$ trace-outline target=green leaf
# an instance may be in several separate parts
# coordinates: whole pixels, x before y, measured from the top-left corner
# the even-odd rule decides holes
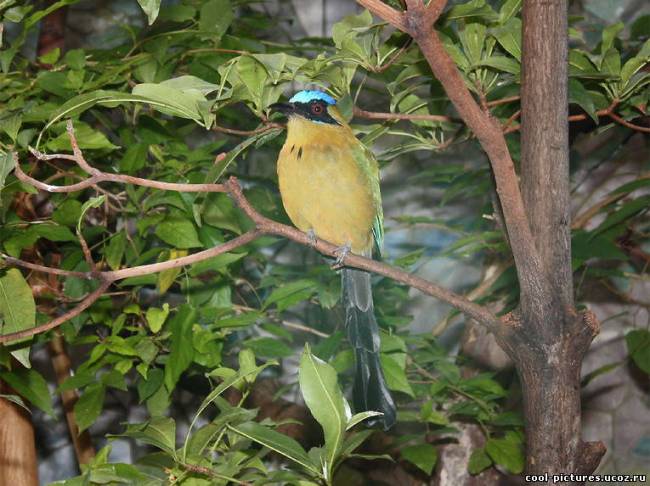
[[[310,458],[300,444],[292,438],[263,426],[254,422],[249,422],[236,426],[228,425],[231,430],[272,450],[303,466],[314,474],[321,476],[317,467],[312,462]]]
[[[492,465],[492,461],[483,448],[479,448],[473,450],[469,460],[468,466],[468,470],[470,474],[474,475],[478,474]]]
[[[171,393],[181,375],[189,366],[193,362],[194,352],[192,336],[192,326],[196,322],[197,314],[196,309],[186,304],[182,304],[178,309],[176,314],[169,324],[169,330],[172,332],[170,346],[171,350],[165,366],[165,385]]]
[[[598,117],[596,113],[596,108],[592,98],[588,91],[583,86],[581,82],[576,79],[572,78],[569,81],[569,103],[573,103],[578,105],[593,119],[595,123],[598,123]]]
[[[166,80],[160,83],[163,86],[165,86],[185,92],[192,91],[197,91],[204,95],[207,95],[219,89],[219,85],[214,84],[192,75],[183,75]]]
[[[66,52],[63,60],[71,69],[78,70],[82,70],[86,63],[86,55],[84,49],[73,49]]]
[[[0,130],[6,133],[10,137],[13,142],[16,142],[22,124],[23,116],[21,113],[14,113],[4,118],[0,119]],[[13,163],[13,158],[10,153],[0,154],[0,157],[8,157],[8,163]]]
[[[263,64],[254,58],[249,56],[243,56],[239,58],[236,67],[236,71],[244,85],[247,89],[250,95],[250,99],[253,100],[258,108],[262,108],[262,95],[268,74]]]
[[[583,376],[581,379],[581,387],[584,388],[595,379],[600,376],[604,375],[614,370],[624,364],[625,364],[625,361],[620,361],[618,362],[608,363],[599,367]],[[650,353],[649,355],[648,363],[650,366]],[[650,373],[650,368],[649,366],[647,373]],[[628,354],[630,347],[628,344]]]
[[[84,202],[81,208],[79,217],[77,223],[77,234],[81,233],[81,226],[86,212],[91,208],[98,208],[104,203],[106,199],[106,195],[101,195],[99,196],[93,197]]]
[[[24,409],[26,412],[30,413],[30,411],[29,407],[28,407],[20,396],[12,394],[0,394],[0,399],[4,399],[17,405]]]
[[[80,201],[73,199],[67,199],[58,205],[52,215],[52,220],[53,220],[61,225],[74,227],[80,219],[82,203]]]
[[[512,18],[521,8],[522,0],[506,0],[503,4],[499,12],[499,23],[502,24],[506,22]]]
[[[476,66],[486,66],[502,71],[510,73],[515,75],[519,75],[521,70],[521,65],[515,60],[508,57],[494,55],[477,63]]]
[[[428,475],[431,475],[437,461],[437,450],[433,445],[427,444],[419,444],[421,445],[408,446],[401,449],[401,454],[402,458],[413,464]]]
[[[164,241],[174,247],[182,249],[201,247],[203,246],[200,240],[194,224],[188,219],[177,217],[170,217],[156,226],[155,234]]]
[[[169,314],[169,304],[164,302],[162,309],[153,307],[148,308],[146,312],[146,319],[150,329],[154,333],[158,333],[162,327],[166,319]]]
[[[497,19],[498,17],[495,11],[490,6],[486,4],[485,0],[471,0],[471,1],[453,6],[445,15],[447,20],[458,19],[472,17],[481,17],[487,20]]]
[[[30,226],[26,233],[35,235],[39,238],[44,238],[49,240],[58,242],[71,241],[77,241],[77,237],[66,227],[55,224],[51,224],[45,221],[44,223],[34,224]]]
[[[158,16],[160,8],[161,0],[137,0],[140,6],[146,15],[148,20],[148,24],[152,25]]]
[[[646,373],[650,375],[650,332],[644,329],[636,329],[627,333],[625,337],[629,355],[637,366]]]
[[[19,269],[9,269],[0,278],[0,316],[3,320],[0,329],[1,334],[7,334],[33,328],[35,324],[36,309],[32,291]],[[26,343],[24,339],[17,342],[26,344],[16,344],[9,346],[12,355],[25,367],[31,367],[29,356],[30,349],[27,343],[31,343],[32,338],[28,338]]]
[[[214,389],[210,393],[203,401],[197,411],[190,424],[185,442],[183,448],[183,460],[186,457],[188,444],[190,438],[190,434],[197,420],[209,405],[215,401],[221,394],[229,388],[247,380],[251,376],[256,376],[263,370],[269,366],[277,365],[275,361],[270,361],[254,369],[238,373],[227,378]]]
[[[4,19],[10,22],[16,23],[20,23],[23,19],[26,14],[34,7],[31,6],[16,6],[9,8],[3,12]],[[14,1],[9,1],[0,3],[0,11],[6,6],[11,5]]]
[[[205,126],[202,114],[199,108],[199,103],[207,103],[207,100],[201,92],[197,90],[182,91],[162,84],[144,83],[135,86],[132,91],[134,95],[140,96],[140,101],[149,102],[155,109],[165,114],[193,120],[203,126]]]
[[[344,438],[344,433],[351,416],[349,406],[342,394],[338,384],[337,373],[331,366],[314,356],[311,352],[308,344],[306,344],[300,361],[299,378],[300,389],[306,404],[314,417],[324,430],[327,468],[326,479],[331,480],[333,466]]]
[[[509,53],[515,57],[517,61],[521,61],[521,28],[522,30],[521,20],[517,18],[511,18],[506,24],[491,30],[491,34],[495,37],[501,46]],[[522,0],[515,0],[520,3]]]
[[[196,13],[196,9],[188,5],[179,4],[175,5],[171,5],[167,4],[164,10],[160,13],[159,18],[163,20],[174,22],[182,22],[187,21],[193,19]]]
[[[0,190],[4,187],[5,181],[8,174],[14,169],[15,165],[15,161],[11,153],[7,152],[8,153],[0,154]]]
[[[465,53],[471,64],[478,64],[481,60],[486,34],[486,28],[483,24],[476,22],[465,25],[463,29],[459,31],[459,37]]]
[[[290,356],[293,354],[293,350],[283,342],[275,338],[262,337],[245,341],[244,345],[253,351],[256,355],[260,356],[276,358],[285,358]]]
[[[228,29],[234,18],[233,11],[230,0],[212,0],[203,4],[200,11],[199,28],[201,31],[210,33],[210,37],[215,41],[222,37]]]
[[[152,368],[147,374],[147,378],[138,382],[137,390],[138,389],[139,400],[140,404],[149,398],[163,385],[164,379],[164,373],[162,369],[158,368]]]
[[[166,293],[169,288],[174,282],[176,278],[180,273],[182,268],[177,267],[162,271],[158,275],[156,281],[159,293],[162,294]],[[181,250],[174,249],[163,252],[159,255],[159,261],[171,260],[187,256],[187,250]]]
[[[341,448],[340,456],[340,460],[343,460],[348,457],[364,442],[375,432],[371,429],[367,429],[357,432],[348,434]]]
[[[127,174],[132,174],[143,168],[146,164],[147,160],[147,154],[149,150],[149,145],[144,143],[136,143],[128,147],[122,158],[119,162],[119,170]]]
[[[630,38],[637,39],[648,36],[648,32],[650,32],[650,15],[642,15],[637,18],[632,24],[630,28]]]
[[[129,424],[126,431],[116,437],[131,437],[144,443],[152,445],[173,456],[176,457],[175,448],[176,450],[176,425],[174,420],[169,417],[155,417],[145,423],[141,424]]]
[[[157,104],[157,102],[150,99],[132,94],[114,91],[100,90],[79,95],[69,100],[63,104],[51,114],[48,122],[39,136],[39,142],[43,132],[60,120],[67,116],[70,117],[77,115],[90,108],[96,104],[113,105],[125,102],[136,102]],[[161,106],[166,106],[166,102],[162,101]]]
[[[518,434],[510,431],[506,433],[506,437],[499,439],[491,438],[486,442],[485,449],[490,458],[497,464],[503,467],[512,474],[520,474],[524,469],[524,464],[525,460],[522,441]]]
[[[105,392],[105,386],[98,383],[88,385],[74,407],[74,411],[80,433],[85,430],[93,424],[99,416],[103,407]]]
[[[625,26],[624,26],[623,22],[618,22],[608,26],[603,30],[602,36],[601,51],[601,55],[603,56],[613,47],[614,41],[619,32],[623,30]]]
[[[601,233],[624,222],[641,211],[647,210],[650,205],[650,196],[644,196],[627,201],[617,210],[608,216],[593,232],[595,234]]]
[[[621,60],[619,51],[613,48],[608,50],[602,60],[601,65],[601,71],[609,75],[616,76],[620,75],[621,69]]]
[[[94,129],[83,123],[75,123],[75,134],[81,149],[94,150],[113,150],[119,147],[111,143],[107,137],[100,131]],[[47,150],[54,152],[71,151],[71,147],[69,137],[67,132],[63,132],[58,136],[48,142],[45,146]]]
[[[383,415],[383,412],[371,411],[365,411],[358,413],[354,414],[349,420],[346,426],[346,430],[349,430],[361,422],[369,418]]]
[[[112,270],[116,270],[120,268],[121,263],[126,247],[127,240],[126,231],[120,231],[112,237],[104,252],[104,256],[108,265]]]
[[[17,367],[11,371],[0,372],[0,379],[7,383],[17,393],[34,405],[52,417],[55,416],[49,391],[46,381],[41,374],[34,370],[21,367]]]
[[[446,416],[434,409],[433,402],[428,400],[422,407],[420,414],[421,419],[427,422],[431,423],[435,425],[448,425],[449,421]]]
[[[60,48],[57,47],[49,51],[45,54],[41,56],[38,58],[41,63],[51,65],[56,63],[60,56],[61,52]]]
[[[306,300],[317,292],[317,283],[310,279],[302,279],[284,284],[274,290],[264,302],[264,310],[273,304],[277,304],[278,310],[283,310],[288,308],[295,304]]]
[[[414,398],[414,393],[407,379],[405,369],[405,359],[406,355],[403,353],[382,353],[380,357],[382,368],[385,375],[387,385],[389,389],[405,393]]]
[[[634,74],[642,68],[650,59],[637,56],[630,59],[624,64],[621,70],[620,74],[623,87],[625,87],[628,83]]]
[[[627,260],[627,255],[621,251],[612,239],[602,235],[596,235],[583,231],[577,231],[572,237],[572,258],[582,261],[586,261],[592,258],[606,259]]]
[[[603,77],[597,70],[596,67],[589,58],[582,52],[572,48],[569,52],[569,72],[570,76],[577,76],[587,78],[595,78],[599,79]]]

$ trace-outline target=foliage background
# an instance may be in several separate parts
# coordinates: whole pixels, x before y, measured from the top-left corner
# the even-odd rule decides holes
[[[93,167],[160,180],[202,182],[230,172],[246,182],[247,195],[260,212],[287,223],[277,194],[274,161],[282,141],[281,131],[264,125],[266,106],[303,85],[330,86],[350,116],[354,105],[369,111],[448,115],[448,101],[404,35],[388,36],[363,15],[334,23],[361,10],[350,2],[211,2],[165,3],[151,28],[137,2],[67,2],[66,51],[36,57],[40,28],[32,5],[9,2],[5,13],[0,102],[4,179],[2,244],[4,253],[69,269],[86,270],[76,232],[81,231],[96,259],[112,269],[172,258],[222,242],[245,229],[248,224],[224,195],[197,196],[106,185],[108,193],[37,194],[11,176],[10,150],[18,150],[25,165],[29,143],[49,152],[69,150],[63,119],[73,115],[80,144]],[[107,433],[124,434],[122,422],[139,423],[162,413],[174,418],[177,437],[182,442],[198,405],[215,385],[215,379],[270,359],[279,359],[282,366],[263,369],[257,384],[244,387],[245,405],[276,421],[309,418],[296,412],[279,413],[257,395],[283,397],[284,410],[302,402],[295,374],[303,342],[310,342],[316,355],[331,363],[347,387],[351,357],[341,339],[338,278],[323,259],[308,249],[270,238],[192,268],[124,281],[85,313],[61,328],[74,362],[75,376],[62,387],[82,392],[74,412],[81,428],[89,428],[98,449],[105,444]],[[620,97],[619,115],[631,119],[640,116],[648,101],[648,18],[638,2],[572,2],[572,13],[585,17],[572,23],[572,114],[586,118],[572,124],[572,173],[577,215],[596,207],[572,238],[578,297],[596,311],[605,326],[585,364],[586,439],[605,439],[610,450],[601,470],[640,473],[650,454],[647,395],[650,347],[647,328],[648,136],[601,118],[598,129],[590,119]],[[339,472],[339,482],[374,474],[422,481],[462,437],[472,444],[471,472],[476,473],[496,462],[501,473],[519,473],[524,462],[516,377],[494,344],[448,308],[385,279],[375,279],[378,318],[384,329],[383,358],[390,385],[401,400],[399,428],[388,436],[375,433],[365,452],[390,454],[399,462],[347,463]],[[515,277],[492,213],[489,166],[462,126],[453,120],[400,122],[371,120],[353,119],[360,136],[374,148],[383,167],[382,189],[387,220],[386,259],[506,311],[516,303]],[[493,102],[518,92],[515,2],[487,4],[477,1],[455,7],[445,20],[450,48],[474,89]],[[78,474],[58,403],[44,336],[32,343],[32,369],[22,368],[3,347],[3,378],[36,407],[34,419],[40,437],[41,479],[44,483]],[[17,270],[7,270],[0,280],[30,321],[35,293],[39,324],[92,289],[91,282],[26,274],[30,292]],[[152,449],[130,437],[113,439],[109,463],[130,463]],[[67,163],[34,168],[36,178],[71,184],[81,175]],[[218,466],[238,447],[253,455],[256,447],[229,432]],[[517,101],[494,106],[494,115],[514,126]],[[318,427],[293,433],[307,447],[321,444]],[[148,103],[114,103],[115,92],[143,96]],[[4,299],[4,332],[11,332],[10,299]],[[239,136],[214,127],[222,127],[261,132]],[[26,348],[12,350],[14,358],[27,365]],[[518,134],[509,135],[512,153],[517,153]],[[399,57],[385,71],[380,68],[403,48]],[[141,4],[153,19],[155,2]],[[222,151],[229,156],[215,167],[215,155]],[[100,453],[95,463],[100,469],[108,458]]]

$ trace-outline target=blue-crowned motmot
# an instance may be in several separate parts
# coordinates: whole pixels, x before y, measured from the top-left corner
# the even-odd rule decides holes
[[[277,166],[281,196],[285,210],[295,226],[315,237],[339,245],[341,256],[350,251],[368,257],[372,256],[373,247],[381,250],[383,235],[383,216],[380,193],[378,164],[371,151],[358,140],[337,109],[335,99],[322,91],[306,90],[297,93],[286,103],[277,103],[270,108],[288,115],[287,139],[279,155]],[[355,354],[355,376],[353,400],[356,411],[375,410],[384,414],[374,420],[387,429],[394,424],[396,417],[395,405],[386,385],[379,358],[380,338],[374,311],[370,275],[360,270],[342,268],[342,288],[347,334]]]

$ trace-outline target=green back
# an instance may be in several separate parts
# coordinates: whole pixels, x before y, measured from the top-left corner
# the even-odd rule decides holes
[[[369,183],[374,204],[376,209],[376,213],[372,229],[374,240],[378,253],[381,254],[383,247],[384,228],[383,227],[383,212],[381,199],[379,166],[375,157],[371,150],[357,140],[358,144],[353,150],[353,155],[355,160],[366,176]]]

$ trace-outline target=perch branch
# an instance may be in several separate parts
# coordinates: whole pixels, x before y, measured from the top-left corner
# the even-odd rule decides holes
[[[338,256],[336,245],[322,240],[312,241],[308,235],[295,228],[270,220],[256,211],[245,197],[240,186],[235,178],[231,177],[225,184],[196,184],[190,192],[226,192],[250,219],[256,225],[254,229],[218,246],[191,255],[162,262],[112,271],[99,271],[79,272],[63,270],[27,262],[8,256],[2,255],[6,264],[17,266],[36,271],[57,275],[100,281],[100,286],[81,301],[77,306],[46,324],[21,331],[0,336],[0,344],[42,333],[57,327],[72,318],[78,315],[100,298],[112,283],[126,278],[151,274],[196,263],[236,249],[249,243],[264,235],[272,235],[281,236],[303,245],[312,247],[323,254],[332,257]],[[490,311],[466,298],[447,289],[395,267],[357,255],[350,254],[342,260],[344,265],[379,274],[415,288],[426,294],[448,303],[495,332],[499,331],[501,323],[500,319]],[[89,180],[95,181],[82,187],[94,186],[99,181],[110,180],[166,190],[185,191],[185,187],[193,184],[172,184],[118,175],[105,174],[87,164],[81,151],[76,150],[74,159],[90,176]],[[78,189],[78,184],[67,186],[54,186],[50,192],[72,192]],[[15,155],[17,176],[29,184],[34,179],[24,174]],[[70,124],[69,134],[72,141],[76,138]],[[66,159],[68,157],[54,157],[45,157]],[[73,149],[76,145],[74,140]]]

